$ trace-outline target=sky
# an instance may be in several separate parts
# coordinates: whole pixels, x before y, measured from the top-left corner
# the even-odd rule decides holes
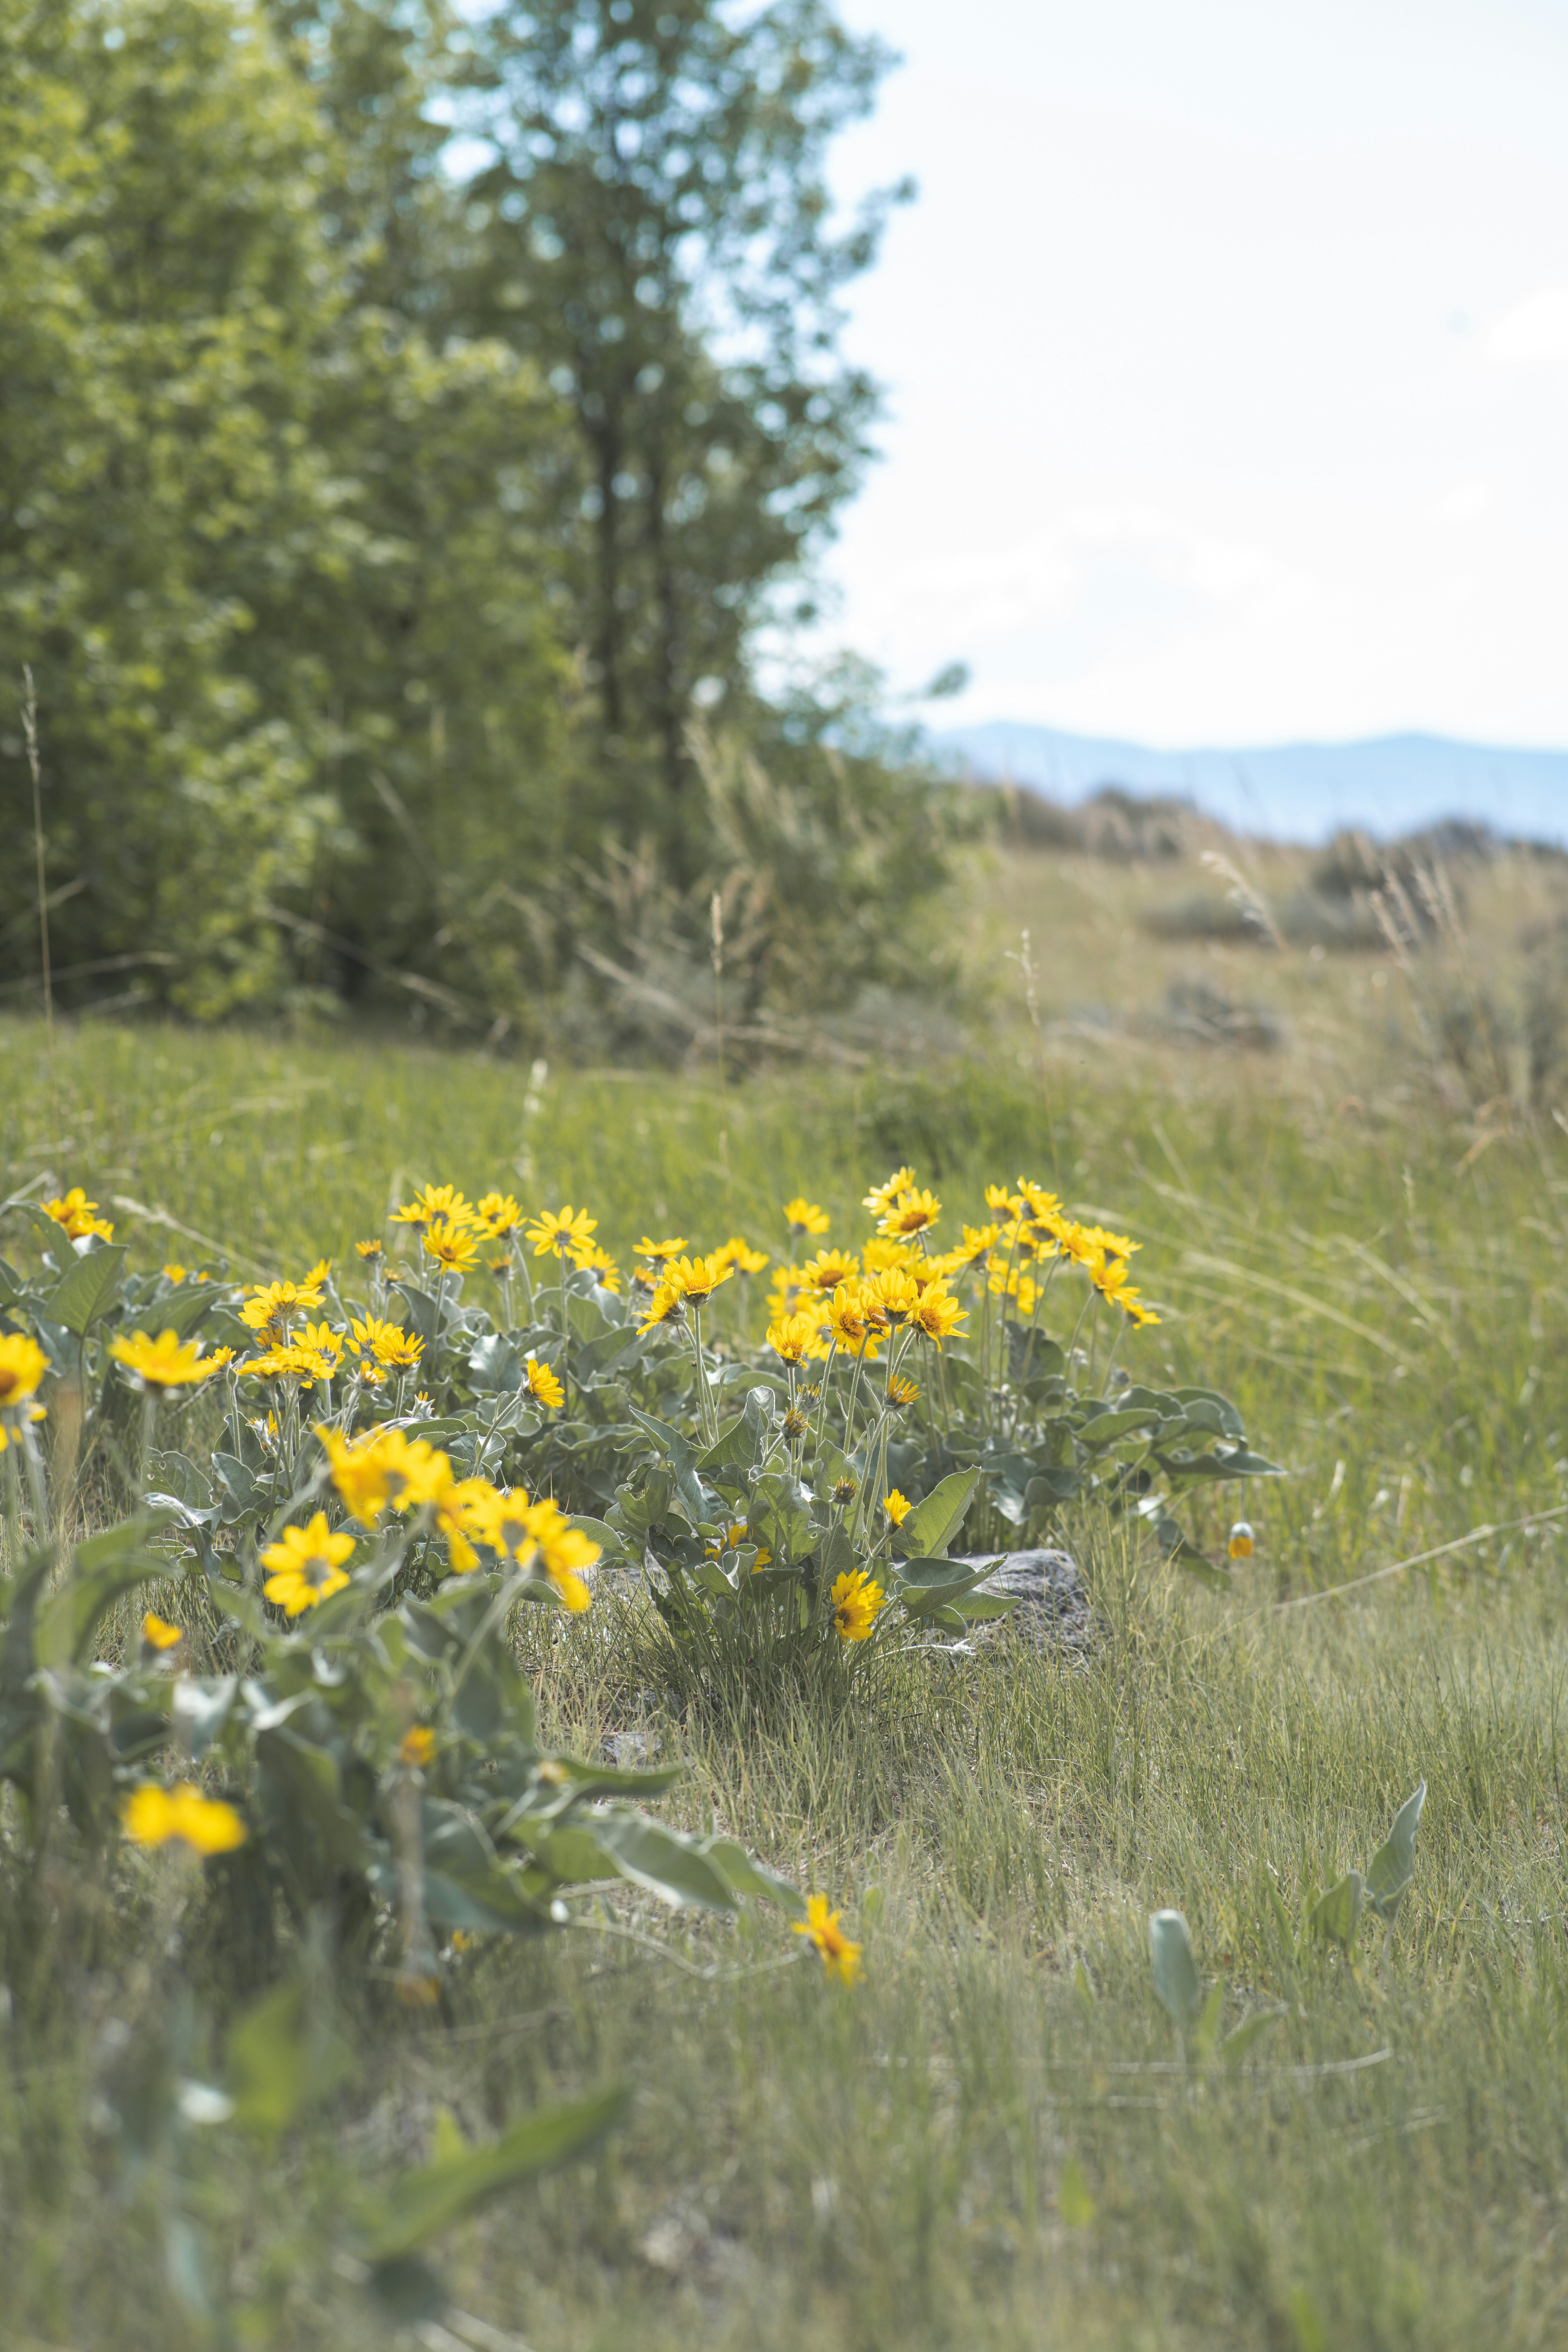
[[[844,199],[912,171],[921,194],[894,216],[879,266],[852,291],[847,348],[888,386],[882,453],[824,566],[837,598],[828,637],[879,662],[895,691],[915,692],[949,661],[968,662],[973,683],[931,721],[1015,719],[1166,745],[1338,740],[1415,729],[1511,745],[1568,745],[1568,12],[1564,0],[839,0],[845,19],[904,53],[872,120],[839,142],[834,184]]]

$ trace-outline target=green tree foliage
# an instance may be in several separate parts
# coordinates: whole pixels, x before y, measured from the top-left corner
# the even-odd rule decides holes
[[[759,1038],[770,988],[819,999],[836,936],[845,989],[898,977],[875,904],[897,869],[941,884],[947,819],[853,733],[835,697],[773,708],[755,694],[750,646],[859,474],[875,390],[837,356],[837,290],[872,255],[883,205],[832,234],[821,164],[832,131],[868,104],[884,53],[843,33],[820,0],[771,0],[743,22],[712,0],[499,8],[474,22],[437,0],[22,0],[0,22],[0,815],[13,842],[31,826],[31,793],[16,712],[24,664],[37,682],[50,924],[64,994],[127,989],[204,1019],[300,997],[416,1003],[468,1028],[538,1035],[563,998],[619,1002],[623,984],[584,955],[585,934],[642,859],[668,951],[702,971],[711,890],[737,911],[733,954]],[[14,987],[34,971],[37,913],[30,859],[0,860],[0,966]],[[453,125],[486,131],[482,167],[466,186],[447,167]],[[718,792],[712,778],[761,755],[770,793]],[[688,732],[694,706],[715,709],[720,746],[694,763]],[[809,925],[784,911],[787,874],[814,896]]]
[[[684,735],[694,686],[731,686],[743,675],[746,638],[782,577],[795,573],[858,478],[877,397],[870,379],[838,357],[839,289],[872,260],[888,197],[874,199],[847,234],[833,233],[822,164],[831,137],[868,107],[889,55],[877,39],[849,37],[821,0],[774,0],[743,16],[705,0],[500,0],[478,39],[472,72],[496,160],[477,176],[472,299],[476,320],[541,359],[569,402],[590,467],[584,505],[593,541],[585,625],[608,745],[651,746],[670,802],[689,774]]]

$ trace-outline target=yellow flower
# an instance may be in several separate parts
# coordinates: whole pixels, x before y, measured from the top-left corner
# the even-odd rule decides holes
[[[809,1202],[801,1195],[785,1203],[784,1214],[791,1234],[802,1236],[819,1236],[828,1232],[830,1221],[826,1212],[817,1204]]]
[[[416,1193],[413,1202],[391,1213],[390,1222],[423,1227],[439,1220],[460,1230],[468,1230],[479,1223],[474,1210],[461,1192],[450,1185],[441,1186],[427,1185]]]
[[[321,1360],[314,1351],[297,1345],[276,1345],[239,1365],[238,1376],[272,1380],[289,1378],[300,1380],[308,1387],[315,1379],[326,1376]]]
[[[596,1275],[600,1286],[614,1295],[619,1295],[620,1271],[612,1256],[602,1245],[595,1244],[572,1253],[572,1263],[577,1270],[592,1269]]]
[[[907,1408],[918,1400],[920,1393],[918,1383],[901,1374],[897,1374],[889,1381],[885,1393],[888,1403],[897,1409]]]
[[[710,1559],[718,1559],[725,1549],[733,1549],[746,1540],[748,1532],[746,1521],[737,1521],[730,1524],[721,1536],[708,1542],[705,1547],[705,1556]]]
[[[837,1507],[846,1508],[854,1499],[858,1490],[858,1483],[854,1476],[847,1474],[837,1480],[832,1490],[832,1499]]]
[[[308,1323],[299,1337],[298,1345],[314,1355],[323,1367],[322,1377],[334,1376],[341,1360],[344,1344],[343,1337],[324,1322]]]
[[[797,1314],[784,1317],[768,1328],[765,1342],[786,1364],[799,1364],[805,1355],[816,1335],[816,1328],[807,1317]]]
[[[113,1226],[111,1223],[99,1219],[96,1214],[98,1202],[86,1200],[82,1187],[73,1187],[62,1197],[45,1204],[45,1213],[61,1225],[72,1241],[94,1234],[107,1241],[112,1239]]]
[[[939,1281],[923,1287],[910,1318],[910,1326],[940,1346],[942,1339],[952,1335],[968,1318],[944,1284]]]
[[[1004,1185],[992,1183],[984,1187],[984,1198],[988,1208],[998,1217],[1016,1218],[1021,1215],[1026,1204],[1021,1194],[1013,1193]]]
[[[531,1503],[521,1489],[504,1495],[494,1493],[475,1511],[474,1525],[482,1542],[525,1568],[536,1565],[542,1569],[569,1612],[579,1612],[591,1606],[592,1594],[581,1573],[596,1563],[602,1549],[572,1525],[552,1499]]]
[[[186,1279],[187,1269],[176,1263],[167,1263],[163,1268],[163,1276],[172,1286],[178,1286]]]
[[[1239,1559],[1251,1558],[1254,1550],[1254,1535],[1250,1525],[1244,1521],[1237,1521],[1231,1528],[1228,1542],[1229,1558]]]
[[[372,1527],[381,1511],[399,1498],[405,1484],[400,1459],[407,1442],[401,1432],[374,1432],[356,1444],[322,1423],[313,1430],[328,1458],[334,1487],[352,1517],[366,1528]]]
[[[793,1932],[805,1937],[822,1958],[827,1977],[836,1977],[847,1986],[853,1986],[861,1975],[861,1946],[848,1938],[838,1927],[840,1912],[828,1910],[827,1897],[816,1893],[808,1898],[806,1921],[793,1923]]]
[[[319,1307],[321,1302],[321,1284],[308,1278],[298,1285],[285,1280],[258,1287],[239,1309],[241,1320],[250,1328],[280,1338],[293,1316]]]
[[[769,1262],[768,1254],[752,1248],[741,1236],[731,1236],[716,1255],[732,1265],[737,1275],[744,1277],[762,1271]]]
[[[825,1296],[858,1276],[858,1261],[855,1255],[837,1248],[825,1248],[800,1268],[800,1278],[809,1287]]]
[[[492,1192],[481,1197],[477,1204],[477,1215],[490,1239],[503,1239],[519,1230],[524,1222],[524,1213],[513,1197]]]
[[[415,1725],[405,1732],[399,1745],[399,1760],[413,1768],[421,1768],[428,1764],[435,1751],[436,1743],[434,1732],[427,1726]]]
[[[733,1275],[733,1267],[716,1254],[699,1257],[680,1257],[668,1264],[664,1270],[664,1281],[678,1285],[684,1298],[696,1307],[704,1304],[716,1287]]]
[[[869,1328],[865,1306],[865,1293],[858,1283],[846,1283],[835,1289],[827,1312],[827,1327],[837,1345],[849,1352],[857,1352],[868,1338]]]
[[[686,1237],[676,1237],[658,1242],[646,1236],[637,1244],[637,1255],[660,1266],[664,1261],[677,1256],[687,1248]]]
[[[659,1280],[649,1299],[646,1315],[638,1328],[640,1333],[645,1333],[661,1323],[680,1319],[684,1311],[684,1295],[679,1284],[668,1279]]]
[[[1105,1258],[1124,1260],[1142,1246],[1125,1236],[1113,1234],[1097,1224],[1084,1229],[1089,1241],[1094,1244]]]
[[[896,1487],[886,1496],[884,1508],[893,1527],[900,1528],[913,1508],[911,1502]]]
[[[401,1371],[416,1369],[423,1355],[424,1340],[407,1334],[390,1321],[366,1315],[363,1321],[351,1319],[351,1348],[362,1359],[373,1358],[378,1365]]]
[[[861,1205],[879,1217],[900,1194],[913,1189],[915,1173],[912,1168],[903,1167],[897,1170],[879,1185],[874,1185],[864,1198]]]
[[[48,1359],[40,1345],[22,1333],[0,1335],[0,1414],[28,1404],[48,1369]]]
[[[354,1245],[357,1254],[363,1260],[373,1261],[381,1258],[384,1254],[383,1244],[379,1237],[365,1240],[357,1241]]]
[[[1000,1238],[1000,1227],[994,1223],[977,1229],[965,1223],[963,1228],[962,1243],[950,1255],[969,1264],[984,1265],[990,1251]]]
[[[1021,1177],[1016,1181],[1020,1204],[1013,1210],[1015,1214],[1021,1214],[1026,1207],[1037,1220],[1044,1220],[1060,1210],[1059,1197],[1031,1180]]]
[[[846,1642],[860,1642],[871,1637],[876,1619],[887,1598],[883,1590],[864,1570],[857,1569],[840,1575],[830,1591],[829,1601],[836,1631]]]
[[[236,1350],[228,1347],[222,1347],[213,1351],[206,1361],[215,1371],[223,1369],[235,1360]]]
[[[920,1286],[910,1273],[899,1267],[889,1267],[865,1286],[867,1292],[880,1307],[889,1324],[895,1327],[908,1321],[919,1304],[921,1294]]]
[[[1125,1289],[1118,1294],[1118,1301],[1135,1327],[1142,1328],[1159,1324],[1162,1319],[1158,1313],[1142,1302],[1136,1289]]]
[[[885,1234],[899,1236],[911,1235],[926,1230],[936,1222],[941,1213],[942,1203],[931,1191],[911,1190],[900,1195],[889,1207],[879,1221],[879,1231]]]
[[[556,1252],[561,1255],[588,1247],[598,1223],[584,1210],[575,1211],[567,1203],[559,1213],[544,1212],[528,1226],[527,1235],[536,1256]]]
[[[194,1339],[181,1343],[173,1329],[167,1329],[155,1340],[141,1330],[111,1342],[109,1353],[148,1389],[165,1390],[200,1385],[218,1368],[212,1359],[201,1360],[199,1342]]]
[[[178,1625],[163,1620],[153,1612],[144,1613],[142,1628],[142,1640],[150,1647],[160,1652],[173,1649],[184,1638],[184,1630]]]
[[[550,1408],[560,1408],[564,1402],[564,1391],[559,1378],[548,1363],[540,1361],[531,1351],[524,1368],[524,1377],[527,1387],[534,1398]]]
[[[470,1231],[447,1220],[430,1223],[423,1236],[423,1248],[446,1272],[469,1270],[477,1262],[479,1252],[478,1244]]]
[[[354,1551],[353,1538],[342,1532],[330,1532],[324,1512],[316,1512],[306,1528],[285,1528],[279,1540],[267,1547],[260,1554],[261,1565],[271,1571],[263,1587],[266,1599],[281,1606],[289,1617],[295,1617],[347,1586],[350,1580],[342,1565]]]
[[[910,1269],[916,1261],[918,1253],[906,1242],[893,1238],[872,1236],[866,1244],[861,1257],[866,1278],[894,1268]]]
[[[126,1834],[136,1843],[149,1847],[180,1840],[202,1856],[233,1851],[246,1842],[247,1830],[235,1808],[224,1801],[206,1798],[193,1782],[181,1782],[172,1791],[153,1784],[134,1790],[121,1801],[121,1817]]]

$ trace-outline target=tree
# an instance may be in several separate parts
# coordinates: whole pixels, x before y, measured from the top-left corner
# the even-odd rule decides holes
[[[849,36],[822,0],[769,0],[742,19],[718,0],[501,0],[476,31],[477,127],[490,139],[495,160],[475,176],[471,321],[537,357],[571,406],[590,467],[583,507],[593,531],[593,576],[585,583],[592,664],[609,751],[625,772],[650,746],[665,787],[667,819],[688,774],[683,741],[693,695],[742,685],[747,641],[782,579],[797,574],[860,476],[878,395],[870,381],[838,356],[840,289],[873,258],[890,194],[872,200],[844,234],[832,231],[823,158],[834,133],[868,110],[890,55],[878,40]]]

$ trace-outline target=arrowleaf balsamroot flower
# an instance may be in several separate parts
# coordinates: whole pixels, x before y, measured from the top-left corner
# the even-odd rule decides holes
[[[889,1381],[885,1393],[888,1403],[897,1409],[906,1409],[919,1400],[920,1389],[916,1382],[901,1374],[896,1374]]]
[[[446,1219],[431,1222],[423,1236],[423,1250],[447,1272],[464,1272],[471,1269],[478,1260],[479,1244],[470,1229]]]
[[[592,1594],[581,1572],[593,1567],[600,1557],[600,1547],[571,1524],[552,1498],[531,1503],[522,1489],[503,1495],[493,1490],[473,1509],[473,1530],[487,1547],[523,1567],[540,1567],[566,1608],[576,1614],[591,1606]]]
[[[939,1346],[943,1339],[950,1337],[968,1319],[957,1300],[940,1280],[923,1288],[910,1318],[910,1328],[917,1329]]]
[[[142,1640],[153,1651],[164,1652],[173,1649],[184,1638],[183,1628],[158,1616],[155,1612],[148,1612],[143,1616],[142,1630]]]
[[[585,1209],[575,1211],[567,1203],[559,1213],[545,1211],[531,1223],[527,1230],[527,1238],[536,1256],[588,1248],[597,1226],[597,1220],[589,1216]]]
[[[866,1292],[879,1306],[889,1323],[894,1326],[901,1325],[912,1316],[920,1301],[921,1288],[911,1274],[900,1267],[889,1267],[866,1285]]]
[[[363,1260],[374,1262],[381,1259],[384,1255],[384,1245],[379,1238],[356,1241],[354,1246],[357,1254]]]
[[[731,1265],[738,1276],[744,1277],[763,1271],[769,1263],[769,1254],[751,1247],[742,1237],[733,1236],[715,1254]]]
[[[140,1330],[111,1341],[109,1354],[148,1390],[163,1391],[200,1385],[219,1368],[213,1359],[201,1359],[199,1342],[194,1339],[182,1343],[172,1328],[154,1339]]]
[[[859,1261],[854,1255],[837,1248],[829,1247],[819,1251],[816,1255],[799,1269],[800,1280],[814,1291],[825,1295],[834,1292],[842,1285],[854,1279],[859,1272]]]
[[[0,1335],[0,1416],[28,1404],[48,1369],[48,1358],[37,1342],[22,1333]]]
[[[807,1202],[802,1195],[785,1203],[784,1214],[790,1232],[798,1236],[819,1236],[828,1232],[830,1221],[826,1212],[820,1205]]]
[[[863,1199],[861,1205],[879,1217],[901,1195],[914,1188],[915,1171],[911,1167],[901,1167],[891,1173],[881,1184],[873,1186]]]
[[[298,1616],[348,1585],[350,1580],[342,1566],[354,1551],[354,1538],[343,1532],[330,1532],[324,1512],[317,1512],[306,1528],[287,1528],[278,1541],[267,1547],[260,1554],[261,1565],[271,1571],[263,1587],[266,1598],[282,1607],[289,1617]]]
[[[842,1573],[830,1590],[829,1603],[834,1627],[843,1641],[859,1643],[869,1638],[886,1598],[884,1590],[861,1568]]]
[[[470,1229],[479,1221],[473,1207],[460,1192],[449,1185],[440,1186],[427,1185],[416,1194],[414,1202],[391,1213],[389,1222],[420,1227],[440,1221],[463,1230]]]
[[[392,1322],[368,1315],[362,1320],[350,1318],[351,1351],[363,1359],[368,1358],[388,1369],[411,1370],[417,1366],[424,1352],[424,1340],[407,1334]]]
[[[815,1894],[808,1897],[806,1920],[792,1923],[792,1932],[805,1937],[823,1960],[826,1975],[837,1978],[847,1986],[853,1986],[861,1976],[861,1945],[848,1938],[838,1927],[840,1912],[829,1911],[826,1895]]]
[[[521,1228],[525,1221],[524,1213],[512,1196],[492,1192],[481,1197],[477,1204],[476,1213],[489,1238],[498,1240],[508,1238]]]
[[[914,1505],[896,1487],[885,1496],[884,1508],[894,1528],[900,1527],[912,1509]]]
[[[674,1237],[658,1242],[646,1236],[637,1244],[637,1255],[659,1266],[667,1260],[679,1256],[687,1247],[686,1237]]]
[[[703,1256],[678,1258],[668,1265],[664,1272],[665,1281],[679,1285],[682,1297],[694,1307],[703,1305],[720,1285],[732,1276],[735,1268],[716,1253]]]
[[[1235,1559],[1244,1559],[1251,1557],[1254,1550],[1254,1536],[1252,1527],[1243,1519],[1232,1525],[1228,1541],[1228,1555]]]
[[[232,1851],[246,1843],[247,1832],[237,1809],[223,1801],[207,1798],[195,1783],[185,1781],[168,1790],[153,1783],[134,1790],[122,1801],[120,1817],[126,1834],[136,1844],[150,1847],[178,1841],[203,1856]]]
[[[421,1768],[428,1764],[435,1751],[436,1742],[434,1731],[428,1726],[414,1725],[405,1733],[399,1744],[398,1753],[401,1761],[411,1768]]]
[[[96,1213],[99,1203],[86,1200],[82,1187],[73,1187],[62,1197],[45,1204],[45,1213],[63,1226],[68,1239],[75,1240],[95,1235],[106,1241],[112,1240],[113,1223],[99,1218]]]
[[[803,1314],[786,1315],[771,1325],[766,1332],[766,1343],[784,1363],[799,1365],[816,1337],[816,1329],[813,1321]]]
[[[578,1271],[592,1270],[595,1275],[599,1286],[618,1297],[620,1286],[620,1270],[613,1257],[601,1244],[594,1244],[572,1253],[572,1263]]]
[[[942,1203],[931,1191],[911,1190],[900,1195],[887,1209],[879,1221],[879,1231],[888,1235],[909,1236],[924,1231],[935,1223],[941,1213]]]
[[[638,1328],[640,1333],[645,1333],[662,1323],[679,1320],[684,1311],[685,1298],[679,1284],[665,1277],[659,1281],[650,1296],[644,1318]]]
[[[275,1339],[282,1338],[291,1318],[321,1305],[321,1283],[308,1277],[298,1285],[289,1281],[280,1281],[258,1287],[239,1309],[240,1319],[251,1328]]]
[[[552,1367],[530,1353],[524,1367],[524,1381],[529,1391],[537,1401],[550,1408],[559,1408],[564,1403],[564,1391],[561,1381]]]

